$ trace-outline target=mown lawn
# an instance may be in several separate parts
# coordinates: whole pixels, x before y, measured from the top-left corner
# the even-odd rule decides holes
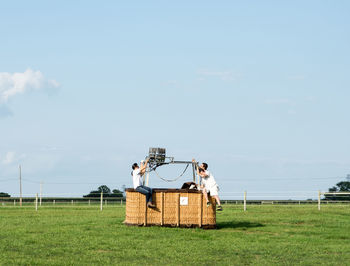
[[[133,264],[137,265],[150,264],[165,264],[238,265],[243,264],[266,265],[315,265],[320,264],[339,265],[350,264],[350,206],[322,206],[322,210],[318,211],[315,205],[304,206],[300,205],[295,206],[291,205],[249,206],[247,212],[243,212],[240,205],[225,206],[223,213],[217,215],[218,229],[214,230],[149,227],[128,227],[123,225],[125,209],[119,206],[108,206],[101,212],[97,206],[43,206],[36,212],[32,206],[21,207],[0,206],[0,265],[100,265]]]

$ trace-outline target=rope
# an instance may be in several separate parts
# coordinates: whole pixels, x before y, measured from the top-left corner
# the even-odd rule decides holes
[[[188,168],[189,164],[188,163],[184,170],[181,174],[181,175],[177,177],[174,179],[166,179],[160,176],[154,168],[154,171],[158,177],[159,178],[164,181],[169,182],[174,182],[183,176],[186,171]]]

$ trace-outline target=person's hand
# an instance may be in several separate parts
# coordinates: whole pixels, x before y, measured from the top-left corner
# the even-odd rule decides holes
[[[193,157],[192,162],[195,163],[196,163],[195,159]]]

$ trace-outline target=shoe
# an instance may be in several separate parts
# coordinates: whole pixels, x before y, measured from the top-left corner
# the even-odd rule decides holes
[[[153,203],[149,202],[147,203],[147,207],[151,208],[155,208],[156,207]]]
[[[217,206],[217,211],[222,211],[223,209],[221,205]]]
[[[208,201],[207,203],[207,207],[209,207],[211,204],[212,203]]]

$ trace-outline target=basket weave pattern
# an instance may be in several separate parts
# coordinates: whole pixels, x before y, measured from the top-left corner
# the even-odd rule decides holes
[[[133,189],[126,189],[126,217],[124,223],[128,225],[141,225],[148,226],[152,225],[186,227],[191,227],[216,228],[216,222],[215,199],[208,197],[212,204],[211,206],[207,207],[202,193],[198,191],[189,191],[181,189],[153,189],[153,202],[157,207],[153,209],[146,207],[145,196],[137,192]],[[181,206],[180,202],[181,198],[186,201]]]

